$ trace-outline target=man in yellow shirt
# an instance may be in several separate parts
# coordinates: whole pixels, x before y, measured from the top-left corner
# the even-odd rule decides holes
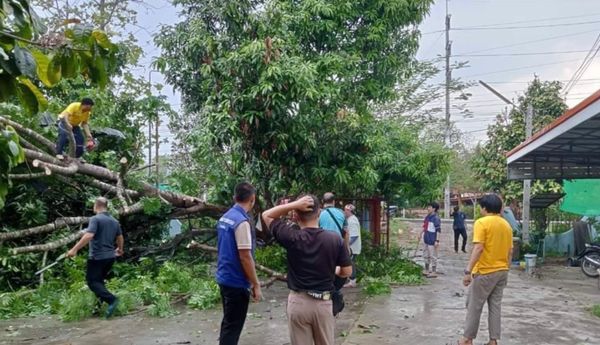
[[[477,334],[483,307],[487,300],[489,313],[488,324],[490,340],[487,345],[496,345],[501,336],[501,303],[503,295],[503,291],[507,284],[508,274],[512,257],[512,229],[508,222],[501,216],[502,204],[500,197],[494,194],[487,194],[479,202],[483,217],[477,220],[474,225],[473,241],[474,246],[463,280],[464,285],[469,287],[467,302],[467,313],[463,339],[458,344],[463,345],[471,345]]]
[[[59,133],[56,151],[58,159],[62,159],[65,149],[68,149],[69,143],[69,136],[71,132],[74,137],[76,146],[75,151],[76,158],[80,158],[84,152],[84,138],[81,129],[83,129],[87,138],[87,149],[90,150],[94,148],[95,144],[89,128],[88,123],[92,108],[94,104],[93,100],[89,98],[84,98],[79,102],[71,103],[59,116],[58,125]]]

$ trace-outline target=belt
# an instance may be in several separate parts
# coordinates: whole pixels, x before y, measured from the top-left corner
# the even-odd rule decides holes
[[[315,291],[297,290],[293,290],[296,292],[300,293],[304,293],[309,296],[315,299],[320,300],[328,301],[331,300],[331,292],[329,291]]]

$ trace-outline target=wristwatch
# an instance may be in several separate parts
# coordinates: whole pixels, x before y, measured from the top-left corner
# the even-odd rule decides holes
[[[471,275],[471,271],[465,269],[463,273],[466,275]]]

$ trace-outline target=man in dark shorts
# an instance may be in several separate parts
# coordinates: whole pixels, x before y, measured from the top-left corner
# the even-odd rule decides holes
[[[334,290],[334,280],[336,275],[345,278],[352,274],[352,263],[341,236],[337,233],[319,228],[319,201],[314,195],[306,195],[293,202],[277,206],[264,212],[262,216],[265,225],[272,233],[276,241],[287,250],[288,277],[288,286],[290,290],[287,309],[291,345],[304,345],[308,344],[323,345],[334,345],[334,333],[335,323],[331,295]],[[282,219],[280,219],[291,211],[294,211],[298,224]]]
[[[111,316],[116,309],[118,302],[118,298],[108,291],[105,285],[105,281],[114,263],[116,257],[123,255],[123,250],[124,240],[119,222],[108,213],[108,201],[105,197],[100,197],[95,200],[94,208],[95,216],[90,219],[88,227],[80,240],[72,249],[67,252],[67,257],[72,257],[76,256],[78,251],[90,242],[89,255],[87,263],[86,276],[86,280],[89,287],[101,301],[109,304],[106,314],[107,318]]]

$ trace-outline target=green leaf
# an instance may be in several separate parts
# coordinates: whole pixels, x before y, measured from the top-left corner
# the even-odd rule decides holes
[[[108,37],[103,31],[97,30],[93,30],[91,35],[92,35],[100,47],[101,47],[105,49],[110,50],[113,48],[113,44],[110,41]]]
[[[36,62],[37,68],[37,75],[39,79],[44,85],[48,87],[52,87],[55,83],[51,82],[48,76],[48,70],[50,63],[50,59],[47,55],[42,52],[38,50],[32,50],[32,54]]]
[[[27,49],[18,45],[15,45],[13,52],[15,59],[16,66],[17,66],[21,73],[31,78],[37,78],[36,67],[36,63],[34,58],[31,52]]]
[[[24,105],[28,110],[30,114],[35,114],[46,109],[48,105],[47,100],[38,88],[28,79],[22,76],[16,78],[20,84],[19,87],[19,97]]]
[[[51,84],[51,85],[55,85],[56,84],[61,80],[62,72],[62,62],[59,55],[55,55],[50,62],[47,72],[47,77]]]
[[[12,141],[9,141],[8,143],[8,147],[12,155],[15,157],[19,156],[20,151],[18,146],[16,142]]]
[[[14,80],[12,76],[7,74],[0,74],[0,101],[9,101],[11,97],[15,95],[15,89],[16,89]]]
[[[62,77],[67,79],[76,77],[78,75],[79,67],[79,60],[78,56],[67,50],[62,52],[58,55],[61,59],[61,67]]]

